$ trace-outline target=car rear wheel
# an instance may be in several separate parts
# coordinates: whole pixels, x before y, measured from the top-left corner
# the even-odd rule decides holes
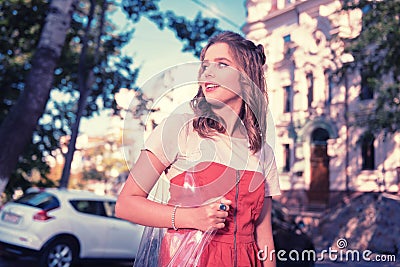
[[[63,240],[59,239],[53,241],[47,245],[44,249],[42,254],[40,257],[39,267],[71,267],[76,261],[78,253],[77,247],[73,241],[67,239]]]

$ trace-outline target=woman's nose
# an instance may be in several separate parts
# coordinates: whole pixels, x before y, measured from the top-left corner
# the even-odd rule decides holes
[[[210,64],[204,71],[203,73],[204,77],[208,78],[209,77],[215,77],[215,70],[214,66],[211,66],[214,64]]]

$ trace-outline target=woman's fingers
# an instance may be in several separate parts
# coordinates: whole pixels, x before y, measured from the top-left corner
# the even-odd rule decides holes
[[[215,228],[219,229],[223,229],[225,227],[225,223],[217,223],[215,227]]]
[[[208,222],[204,221],[208,227],[210,227],[216,229],[221,229],[225,227],[226,225],[226,218],[229,216],[228,211],[230,210],[230,206],[232,203],[231,201],[223,197],[222,198],[215,202],[210,204],[207,206],[203,207],[204,211],[206,211],[207,221]]]
[[[232,201],[227,199],[224,197],[222,197],[219,202],[220,203],[227,205],[225,206],[230,206],[232,203]]]
[[[228,212],[226,211],[217,211],[215,214],[217,218],[224,218],[228,217]]]
[[[219,200],[219,201],[215,203],[216,210],[217,209],[223,211],[229,211],[229,207],[232,203],[231,201],[223,197]]]

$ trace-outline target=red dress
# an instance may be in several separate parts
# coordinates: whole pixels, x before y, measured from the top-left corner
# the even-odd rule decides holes
[[[246,170],[242,171],[236,170],[217,163],[208,163],[206,167],[202,163],[199,171],[194,171],[190,173],[191,179],[196,185],[198,194],[206,200],[222,194],[228,199],[232,200],[225,228],[218,230],[210,241],[203,248],[197,265],[189,264],[183,266],[213,266],[244,266],[248,267],[255,266],[261,266],[261,261],[257,259],[258,248],[255,241],[255,222],[259,216],[262,208],[265,195],[264,184],[265,179],[260,173]],[[182,247],[181,240],[184,235],[193,230],[185,229],[180,229],[177,231],[169,228],[162,242],[159,260],[161,266],[168,266],[178,248],[189,253],[182,253],[187,257],[196,258],[197,255],[189,255],[194,242],[190,242],[185,245],[187,247]],[[171,186],[170,192],[171,196],[170,203],[177,203],[178,199],[183,206],[190,206],[195,204],[194,201],[199,201],[199,199],[193,200],[194,196],[185,198],[182,204],[183,187],[183,183],[188,181],[187,177],[188,173],[186,172],[173,178],[170,182],[178,187]],[[174,266],[178,263],[184,262],[188,259],[176,259]]]
[[[278,195],[280,191],[274,154],[271,147],[266,144],[256,154],[249,150],[248,140],[217,133],[211,138],[202,138],[193,128],[192,120],[194,115],[188,114],[175,114],[167,118],[156,127],[146,141],[144,149],[152,152],[165,166],[169,166],[166,174],[169,184],[168,198],[162,200],[173,206],[177,205],[189,207],[194,207],[216,201],[223,196],[232,201],[225,227],[209,235],[198,230],[190,229],[168,229],[161,242],[158,260],[159,266],[230,266],[261,266],[261,262],[257,258],[258,249],[255,240],[255,222],[260,214],[265,196]],[[213,237],[207,241],[205,237]],[[158,249],[158,244],[153,247]]]

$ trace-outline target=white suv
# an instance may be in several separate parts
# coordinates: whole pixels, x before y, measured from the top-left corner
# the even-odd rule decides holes
[[[17,200],[5,204],[0,211],[0,251],[19,256],[29,255],[39,256],[40,266],[45,267],[59,266],[68,267],[79,259],[114,259],[133,260],[136,256],[144,227],[115,217],[114,210],[116,198],[108,196],[101,196],[85,191],[54,189],[45,189],[30,191]]]

